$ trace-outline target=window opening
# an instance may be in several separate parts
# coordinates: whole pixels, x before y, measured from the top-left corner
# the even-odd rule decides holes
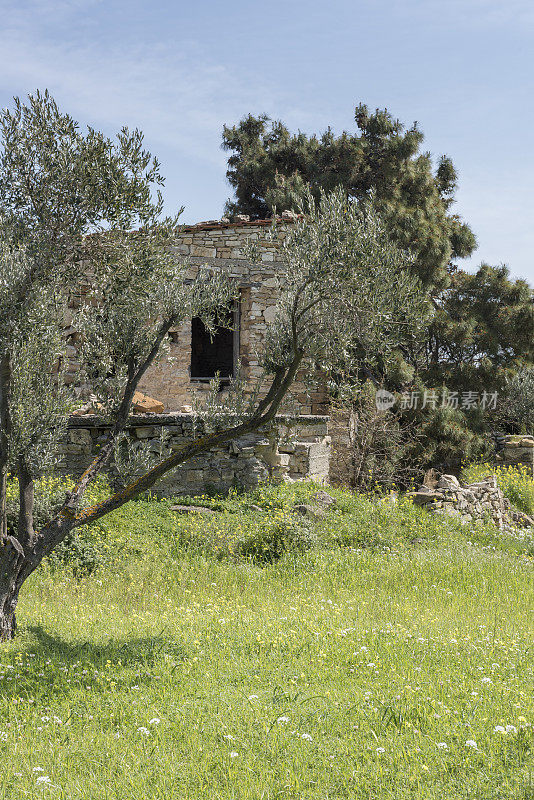
[[[219,373],[221,380],[229,380],[236,374],[236,370],[239,351],[239,304],[234,301],[230,308],[222,308],[217,312],[215,330],[210,332],[200,317],[192,318],[191,339],[191,358],[190,375],[192,380],[211,380]]]

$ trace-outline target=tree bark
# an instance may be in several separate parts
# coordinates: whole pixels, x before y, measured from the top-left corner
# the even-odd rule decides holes
[[[22,547],[13,537],[9,536],[5,542],[0,552],[0,641],[6,641],[14,638],[16,630],[16,617],[15,612],[18,601],[19,592],[24,579],[21,575],[24,558]]]
[[[7,522],[7,478],[9,451],[9,436],[11,429],[11,421],[9,401],[9,397],[11,381],[11,364],[10,353],[6,350],[2,355],[0,359],[0,543],[4,541],[8,535]]]

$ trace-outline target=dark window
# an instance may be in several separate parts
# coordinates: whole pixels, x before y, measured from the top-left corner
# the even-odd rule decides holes
[[[193,318],[192,323],[191,354],[191,367],[190,371],[191,379],[198,380],[208,380],[215,377],[217,372],[223,380],[234,376],[238,349],[238,319],[237,306],[229,310],[223,309],[218,315],[217,324],[214,331],[210,332],[199,317]]]

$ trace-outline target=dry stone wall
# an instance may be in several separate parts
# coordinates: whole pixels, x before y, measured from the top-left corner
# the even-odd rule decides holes
[[[495,458],[495,463],[500,466],[507,467],[522,467],[528,471],[528,473],[534,477],[534,436],[530,435],[496,435],[497,452]]]
[[[272,426],[201,454],[178,467],[170,473],[154,488],[160,495],[199,494],[206,490],[223,493],[234,487],[250,487],[263,480],[294,481],[309,479],[322,483],[327,481],[330,455],[330,439],[328,435],[328,420],[325,416],[302,415],[294,417],[280,415]],[[173,449],[203,434],[203,428],[192,414],[175,412],[166,414],[149,414],[135,415],[130,418],[127,430],[133,448],[147,448],[156,454],[159,453],[162,431],[168,437],[167,446]],[[70,418],[67,439],[62,448],[61,473],[77,477],[88,466],[108,434],[109,427],[94,414]],[[109,475],[113,478],[115,471],[112,464]]]
[[[512,509],[509,502],[498,486],[496,476],[489,476],[482,480],[465,486],[461,485],[456,477],[452,475],[444,475],[432,486],[422,485],[412,496],[415,504],[430,512],[457,517],[463,522],[467,523],[475,521],[491,521],[501,530],[507,527],[534,527],[534,521],[525,514]]]

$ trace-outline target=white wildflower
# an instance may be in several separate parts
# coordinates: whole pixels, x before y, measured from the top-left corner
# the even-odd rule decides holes
[[[289,717],[285,716],[280,716],[277,720],[278,723],[281,724],[287,724],[289,721]]]
[[[506,732],[505,728],[502,726],[498,725],[494,727],[494,733],[498,733],[505,734]]]
[[[380,754],[383,753],[385,753],[385,748],[381,747],[377,747],[379,748],[376,748],[376,752]]]
[[[160,719],[156,717],[155,717],[151,719],[148,724],[151,725],[156,725],[160,724]]]
[[[150,734],[149,730],[145,727],[142,726],[137,728],[137,731],[142,734],[146,736],[149,736]]]
[[[478,746],[475,740],[472,740],[470,739],[465,742],[465,746],[473,749],[478,750]]]
[[[311,735],[306,733],[304,733],[301,735],[301,739],[311,741],[312,739]]]
[[[232,751],[230,754],[230,758],[235,758],[239,755],[237,751]]]
[[[505,729],[507,734],[516,734],[517,732],[517,728],[514,726],[509,724],[508,726],[507,724]]]
[[[448,748],[448,747],[447,743],[444,742],[440,742],[436,744],[439,749],[447,750]]]

